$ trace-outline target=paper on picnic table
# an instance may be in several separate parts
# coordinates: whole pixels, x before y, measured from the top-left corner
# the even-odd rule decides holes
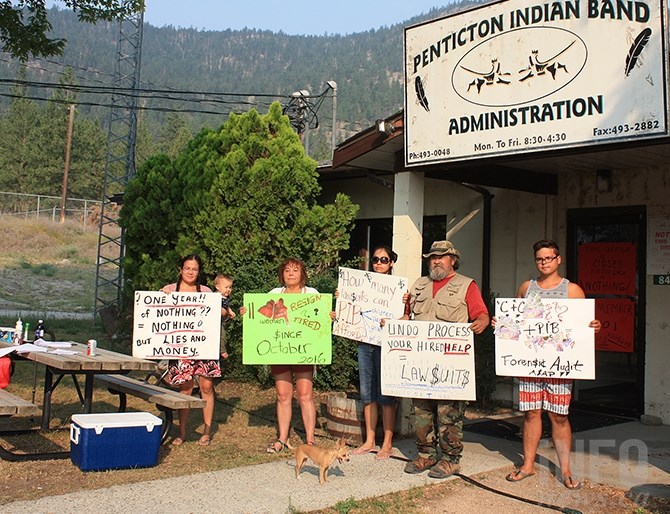
[[[40,338],[36,340],[35,339],[34,344],[38,346],[52,348],[71,348],[74,343],[71,342],[46,341]]]
[[[20,345],[13,347],[17,353],[42,352],[47,352],[47,348],[42,346],[38,346],[32,343],[27,343]]]
[[[7,355],[13,351],[15,351],[15,348],[17,347],[11,346],[8,347],[0,349],[0,357]]]

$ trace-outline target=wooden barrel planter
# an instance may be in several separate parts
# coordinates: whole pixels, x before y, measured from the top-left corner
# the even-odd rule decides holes
[[[348,397],[343,393],[336,393],[328,395],[326,410],[326,429],[329,435],[333,437],[343,437],[351,444],[361,444],[365,435],[365,426],[363,414],[363,404],[360,400]]]
[[[327,398],[326,411],[326,429],[331,437],[343,437],[352,444],[363,442],[365,437],[365,424],[363,412],[363,404],[359,399],[342,392],[329,394]],[[410,399],[400,398],[398,402],[396,422],[394,433],[396,437],[402,438],[415,437],[412,415],[412,404]],[[377,440],[381,441],[384,436],[380,411],[378,418],[378,425],[376,429]]]

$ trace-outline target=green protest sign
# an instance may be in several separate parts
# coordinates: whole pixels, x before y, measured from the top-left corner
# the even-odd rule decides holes
[[[243,320],[243,364],[330,364],[332,359],[332,347],[331,326],[332,294],[292,293],[272,294],[266,293],[244,294],[244,305],[247,310]]]

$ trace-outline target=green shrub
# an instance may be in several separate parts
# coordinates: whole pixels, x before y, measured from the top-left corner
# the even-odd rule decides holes
[[[50,264],[43,263],[33,267],[32,271],[34,274],[51,277],[55,276],[57,271],[56,267]]]

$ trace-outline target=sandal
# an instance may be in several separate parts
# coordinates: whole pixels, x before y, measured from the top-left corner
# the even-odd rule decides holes
[[[176,437],[172,442],[171,444],[174,446],[181,446],[183,443],[184,442],[182,438],[178,437]]]
[[[202,436],[201,437],[198,442],[198,445],[203,446],[209,446],[211,442],[210,436],[206,434]]]
[[[381,448],[377,453],[375,457],[375,460],[384,460],[388,459],[392,457],[393,451],[392,449],[387,449]]]
[[[534,472],[528,473],[525,472],[520,469],[516,469],[516,470],[506,476],[506,480],[510,482],[519,482],[525,479],[534,475]]]
[[[581,489],[582,485],[582,483],[571,476],[570,476],[563,478],[563,485],[567,488],[572,490],[576,490]]]
[[[280,453],[285,450],[289,449],[289,445],[285,442],[279,439],[277,439],[277,440],[269,445],[266,450],[267,453]]]
[[[362,455],[376,451],[376,446],[369,447],[361,446],[351,451],[352,456],[353,455]]]

